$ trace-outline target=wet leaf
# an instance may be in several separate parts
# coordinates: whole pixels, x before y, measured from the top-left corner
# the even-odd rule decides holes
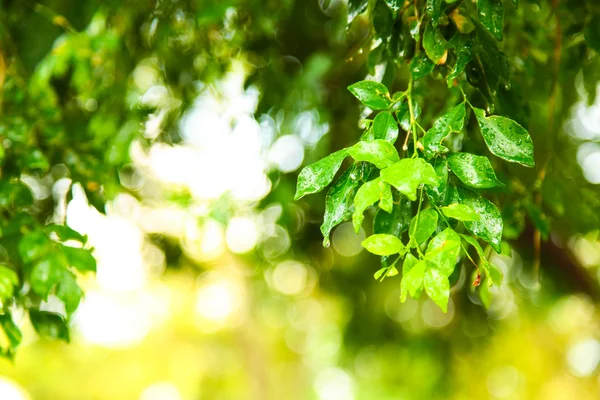
[[[422,288],[423,286],[423,281],[427,265],[426,261],[418,261],[412,254],[408,253],[405,258],[402,269],[403,273],[401,284],[401,301],[405,302],[408,295],[415,298]]]
[[[479,19],[481,23],[497,40],[502,41],[503,39],[503,28],[504,8],[502,0],[477,0],[477,6]]]
[[[373,139],[378,139],[385,140],[393,144],[397,139],[399,132],[398,125],[392,114],[386,111],[378,113],[375,118],[372,125]]]
[[[363,163],[354,164],[346,170],[327,192],[325,203],[325,213],[323,222],[320,229],[324,237],[324,246],[328,247],[330,243],[329,236],[332,229],[336,226],[350,217],[352,213],[354,197],[358,189],[368,178],[373,168],[370,164]]]
[[[389,97],[389,92],[386,86],[378,82],[370,81],[360,81],[349,86],[348,89],[352,94],[366,106],[374,110],[385,110],[391,105],[391,101]]]
[[[304,167],[298,176],[296,192],[294,199],[297,200],[308,194],[316,193],[320,191],[330,184],[345,158],[348,154],[347,149],[343,149],[333,153],[317,162]]]
[[[421,158],[415,158],[411,159],[403,159],[396,163],[382,170],[381,175],[382,179],[394,187],[403,194],[413,201],[416,200],[416,192],[419,185],[423,184],[435,186],[439,184],[436,173],[431,165]]]
[[[439,269],[433,268],[427,268],[423,281],[423,285],[425,290],[428,295],[441,310],[446,314],[450,293],[450,287],[449,280]]]
[[[427,55],[431,60],[434,64],[438,65],[445,64],[447,56],[448,43],[441,33],[438,29],[434,28],[433,24],[428,24],[423,35],[423,47]]]
[[[448,163],[453,173],[466,185],[475,188],[490,188],[500,186],[504,186],[504,184],[498,180],[489,159],[484,156],[479,156],[468,153],[453,153],[448,158]]]
[[[387,213],[384,209],[379,209],[374,217],[373,226],[373,232],[377,234],[380,233],[384,233],[398,236],[402,233],[408,230],[409,225],[412,218],[412,206],[410,200],[396,191],[394,194],[394,201],[392,211]]]
[[[435,68],[435,64],[424,54],[419,54],[414,57],[411,61],[410,66],[411,75],[415,81],[420,79],[425,76],[429,75]]]
[[[443,0],[427,0],[426,5],[426,13],[430,16],[433,27],[437,27],[441,18],[443,15],[442,4]]]
[[[395,236],[387,234],[376,234],[368,237],[362,242],[362,246],[368,251],[376,255],[383,256],[388,256],[393,254],[402,253],[406,250],[400,239]]]
[[[516,122],[508,118],[500,116],[494,116],[486,117],[484,110],[474,107],[473,110],[477,119],[484,140],[491,153],[507,161],[517,163],[529,167],[535,167],[533,151],[533,144],[530,136],[526,129],[521,126]]]
[[[354,201],[354,212],[352,216],[353,225],[356,232],[359,232],[363,219],[363,214],[366,209],[374,203],[378,201],[380,202],[380,207],[388,212],[392,212],[393,202],[392,195],[390,186],[379,178],[362,185],[357,192]]]
[[[478,214],[470,207],[464,204],[454,203],[447,206],[440,208],[444,215],[449,218],[453,218],[462,221],[478,221],[480,218]]]
[[[496,206],[488,200],[479,195],[464,191],[460,191],[460,202],[472,208],[480,217],[480,221],[464,222],[465,227],[472,233],[489,243],[498,253],[501,251],[500,246],[503,228],[503,221],[500,212]]]
[[[431,208],[423,210],[411,220],[409,230],[409,236],[411,239],[413,244],[419,245],[425,242],[436,230],[438,223],[438,212]]]
[[[441,271],[444,276],[449,277],[454,271],[458,256],[460,255],[460,238],[456,232],[451,228],[447,228],[435,236],[429,243],[426,250],[425,259],[429,261],[433,267]]]
[[[429,129],[423,138],[422,141],[425,153],[428,158],[432,158],[437,154],[443,154],[448,152],[448,148],[442,144],[443,139],[451,133],[454,132],[459,132],[463,130],[466,113],[464,102],[459,104],[437,119],[433,126]]]
[[[348,154],[358,162],[363,161],[374,164],[377,168],[381,169],[385,168],[399,160],[398,152],[391,143],[385,140],[378,139],[370,141],[360,141],[348,149]]]

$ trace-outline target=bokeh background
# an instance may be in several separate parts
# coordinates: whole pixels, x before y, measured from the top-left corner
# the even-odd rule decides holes
[[[51,161],[52,173],[23,175],[37,203],[50,205],[50,220],[63,223],[88,236],[98,262],[97,274],[78,276],[86,295],[73,319],[71,344],[38,339],[25,316],[19,321],[25,339],[14,361],[0,359],[0,400],[114,400],[285,399],[346,400],[379,399],[599,399],[600,325],[598,302],[600,271],[600,230],[596,213],[600,196],[600,103],[588,97],[580,66],[566,66],[566,89],[575,101],[566,104],[553,141],[562,147],[539,146],[545,157],[562,163],[550,172],[549,194],[560,193],[554,205],[580,217],[553,225],[543,246],[540,285],[532,272],[532,225],[525,215],[516,215],[522,230],[490,258],[505,274],[501,286],[472,288],[471,270],[461,267],[455,278],[447,315],[428,299],[399,301],[400,280],[392,278],[380,283],[372,279],[380,261],[360,248],[365,231],[356,235],[348,222],[334,229],[331,248],[322,248],[319,229],[323,208],[323,196],[294,202],[295,179],[300,167],[358,139],[358,119],[367,116],[344,87],[367,76],[383,80],[389,65],[367,66],[368,20],[351,18],[343,1],[291,0],[128,1],[56,0],[40,2],[2,0],[0,13],[5,53],[18,54],[34,85],[67,83],[64,96],[89,124],[83,129],[94,137],[91,153],[106,154],[109,166],[87,165],[97,173],[108,171],[106,204],[99,207],[91,189],[61,163]],[[519,18],[542,25],[552,12],[547,2],[522,1]],[[549,52],[542,37],[532,57],[543,66]],[[532,136],[540,117],[536,101],[547,96],[542,89],[533,98]],[[51,296],[43,308],[60,311],[61,303]],[[569,179],[571,186],[562,185],[557,169]],[[527,186],[515,178],[512,188]],[[404,83],[399,69],[398,87]]]

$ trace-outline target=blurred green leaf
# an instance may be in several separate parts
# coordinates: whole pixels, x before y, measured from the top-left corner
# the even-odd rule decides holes
[[[58,314],[39,310],[31,309],[29,313],[32,324],[37,333],[43,338],[58,339],[62,340],[68,343],[70,340],[69,331],[64,319]]]
[[[396,237],[392,235],[386,234],[376,234],[368,237],[362,241],[362,246],[368,251],[374,254],[381,256],[386,256],[399,253],[403,253],[405,250],[405,248],[401,241]]]

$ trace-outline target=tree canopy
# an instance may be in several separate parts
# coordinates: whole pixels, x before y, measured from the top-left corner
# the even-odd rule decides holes
[[[319,271],[319,286],[357,305],[363,293],[373,297],[384,280],[400,288],[398,302],[426,295],[446,313],[451,295],[460,312],[483,312],[491,304],[495,286],[513,285],[534,294],[541,284],[563,292],[599,294],[598,281],[569,243],[584,236],[597,245],[600,220],[599,133],[586,125],[584,111],[595,105],[600,69],[600,5],[594,0],[319,0],[100,1],[63,0],[34,1],[2,0],[0,4],[0,293],[3,355],[13,358],[23,338],[15,317],[25,313],[39,335],[69,341],[69,322],[85,295],[80,279],[96,271],[97,263],[89,239],[66,220],[66,208],[78,188],[100,213],[118,194],[190,208],[200,204],[209,211],[196,221],[202,225],[209,217],[227,226],[244,207],[266,212],[274,205],[281,207],[278,223],[289,233],[290,249],[272,256],[256,250],[243,256],[250,263],[268,266],[290,256],[330,268]],[[285,136],[295,136],[303,154],[296,166],[291,158],[275,159],[265,168],[268,190],[245,198],[228,193],[200,201],[191,188],[130,184],[142,168],[134,154],[149,154],[154,145],[176,146],[186,140],[185,119],[201,98],[233,69],[242,69],[243,89],[257,92],[252,115],[270,135],[268,147]],[[358,305],[344,335],[349,344],[386,331],[386,324]],[[193,264],[201,271],[204,263],[192,261],[173,234],[158,229],[148,236],[166,255],[169,269]],[[493,255],[520,255],[526,271],[520,283],[507,283]],[[333,256],[329,248],[335,228],[345,230],[337,240],[359,240],[370,255]],[[220,179],[221,164],[191,172]],[[65,312],[47,311],[48,298],[59,298]],[[342,264],[361,265],[360,273],[345,273]],[[242,162],[228,166],[236,174],[244,174]],[[349,225],[359,235],[350,239]],[[199,124],[208,132],[215,126]]]

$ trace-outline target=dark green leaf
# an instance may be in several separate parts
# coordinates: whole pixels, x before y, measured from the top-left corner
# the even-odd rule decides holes
[[[368,178],[373,168],[370,164],[361,163],[359,164],[354,164],[346,170],[329,190],[326,196],[325,203],[325,213],[323,222],[321,226],[321,231],[324,237],[324,246],[328,247],[330,243],[329,236],[332,229],[345,220],[352,214],[354,196],[359,188]]]
[[[494,116],[486,117],[484,110],[477,108],[473,108],[475,114],[483,137],[489,150],[495,155],[507,161],[521,164],[530,167],[534,167],[533,144],[530,136],[526,129],[525,129],[516,122],[508,118],[500,116]]]
[[[403,159],[396,163],[386,168],[381,171],[381,176],[383,180],[393,186],[402,193],[412,200],[416,200],[416,192],[419,185],[423,184],[435,186],[439,184],[436,173],[431,165],[426,162],[421,158],[414,158],[410,159]]]
[[[423,47],[427,55],[435,65],[446,64],[448,43],[441,33],[438,29],[434,28],[433,24],[429,23],[427,26],[423,35]]]
[[[370,81],[360,81],[349,86],[348,90],[366,106],[374,110],[385,110],[392,104],[389,96],[389,92],[386,86],[378,82]]]
[[[435,68],[435,64],[424,54],[419,54],[414,57],[411,61],[410,66],[411,75],[415,81],[420,79],[430,74]]]
[[[393,16],[391,11],[386,2],[382,0],[378,0],[375,5],[373,12],[372,18],[373,22],[373,26],[377,35],[385,41],[387,41],[392,32]]]
[[[373,122],[372,129],[374,139],[378,139],[385,140],[393,144],[397,139],[399,131],[397,123],[392,114],[386,111],[378,113]]]
[[[480,237],[491,245],[499,254],[503,227],[503,221],[500,212],[494,204],[479,195],[477,195],[464,191],[460,193],[460,202],[471,207],[480,217],[480,221],[464,222],[465,227],[472,233]]]
[[[434,160],[435,164],[434,170],[438,179],[439,185],[432,185],[434,186],[426,185],[425,188],[426,192],[430,198],[436,205],[445,204],[446,200],[446,196],[448,181],[448,166],[446,158],[438,158]]]
[[[89,249],[78,248],[66,246],[62,245],[62,249],[67,258],[69,265],[75,268],[81,272],[85,272],[89,271],[96,272],[96,261],[92,254],[92,251]]]
[[[453,218],[462,221],[478,221],[480,218],[478,214],[470,207],[463,204],[453,203],[440,209],[446,217]]]
[[[425,242],[436,230],[438,222],[438,212],[431,208],[429,208],[422,211],[412,219],[409,229],[409,236],[413,244],[419,245]]]
[[[437,27],[441,18],[443,14],[442,9],[442,0],[427,0],[426,5],[426,13],[430,16],[433,26]]]
[[[450,287],[449,280],[439,269],[433,268],[427,268],[423,281],[423,285],[426,292],[436,305],[438,305],[443,312],[447,312],[447,308],[450,292]]]
[[[348,5],[348,20],[349,22],[353,21],[356,17],[357,16],[365,11],[366,11],[368,4],[368,0],[349,0]]]
[[[348,154],[358,162],[363,161],[374,164],[377,168],[381,169],[385,168],[399,160],[398,152],[391,143],[385,140],[378,139],[370,141],[360,141],[348,149]]]
[[[430,158],[431,158],[437,154],[442,154],[448,152],[448,150],[442,143],[443,139],[451,133],[454,132],[460,132],[463,128],[466,114],[464,102],[459,104],[436,120],[433,126],[426,133],[422,140],[425,154]]]
[[[398,236],[408,229],[412,216],[412,206],[410,200],[396,192],[395,191],[394,198],[393,210],[389,213],[382,209],[378,210],[374,218],[373,227],[373,231],[375,234],[384,233]]]
[[[6,336],[8,340],[11,350],[14,351],[18,347],[22,340],[22,333],[18,326],[14,322],[10,313],[0,315],[0,325]]]
[[[465,69],[467,65],[473,58],[473,40],[471,36],[457,34],[449,41],[449,46],[454,49],[457,59],[451,72],[448,76],[447,80],[450,87],[452,85],[452,81],[460,75]]]
[[[406,100],[405,102],[401,103],[398,109],[397,113],[397,117],[401,127],[406,132],[410,131],[410,113],[408,103]],[[414,117],[416,120],[420,116],[421,110],[419,105],[413,101],[413,111]]]
[[[343,161],[348,154],[346,148],[333,153],[317,162],[304,167],[298,176],[296,192],[294,199],[297,200],[308,194],[317,193],[327,186],[333,180]]]
[[[19,279],[17,273],[12,269],[4,265],[0,265],[0,301],[3,303],[10,299],[13,295],[15,287],[19,286]]]
[[[78,241],[82,243],[86,243],[86,237],[82,235],[76,231],[65,225],[50,224],[44,227],[44,230],[49,233],[55,233],[60,241],[64,241],[73,240]]]
[[[59,315],[54,313],[32,309],[29,312],[31,321],[34,328],[39,335],[45,338],[58,339],[63,340],[68,343],[69,341],[69,330],[63,318]]]
[[[475,188],[488,188],[505,185],[497,179],[489,159],[484,156],[479,156],[468,153],[453,153],[448,158],[448,163],[453,173],[466,185]]]
[[[502,0],[477,0],[477,6],[479,19],[482,24],[497,40],[502,41],[503,39],[503,28],[504,8]]]
[[[376,234],[368,237],[362,242],[362,246],[368,251],[374,254],[381,256],[386,256],[399,253],[403,253],[405,250],[405,248],[401,241],[396,236],[385,234]]]

